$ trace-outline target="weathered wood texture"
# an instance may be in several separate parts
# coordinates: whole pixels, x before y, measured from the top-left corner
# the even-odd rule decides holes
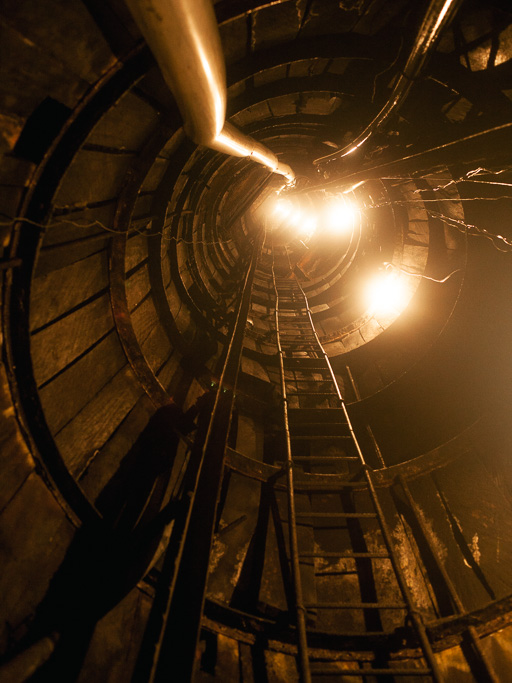
[[[61,318],[51,326],[43,329],[32,336],[32,356],[34,367],[34,374],[39,385],[45,383],[75,360],[111,331],[113,327],[113,323],[108,294],[103,294],[98,298],[93,300],[82,307]]]
[[[58,0],[50,0],[43,4],[31,1],[22,4],[10,1],[3,3],[0,20],[3,57],[0,61],[0,153],[9,153],[13,151],[28,118],[47,97],[72,109],[93,83],[117,61],[83,3],[69,3]],[[7,216],[17,216],[26,185],[35,165],[29,161],[4,156],[0,161],[0,211]],[[0,249],[9,240],[9,227],[0,226]],[[46,21],[49,16],[53,16],[51,22]]]
[[[3,367],[0,366],[0,546],[0,563],[2,567],[0,574],[0,603],[2,607],[2,619],[0,627],[0,649],[2,653],[24,634],[28,619],[44,596],[53,575],[58,568],[73,537],[74,528],[64,511],[39,475],[35,473],[34,462],[20,431],[9,393]]]
[[[151,598],[139,588],[134,588],[117,606],[98,622],[88,649],[84,665],[76,683],[88,683],[93,680],[99,683],[125,683],[130,680],[138,651],[151,605]]]
[[[144,428],[155,409],[149,398],[144,394],[127,414],[117,428],[109,437],[90,461],[87,468],[81,473],[80,484],[91,500],[95,500],[117,469],[122,459],[133,445]]]

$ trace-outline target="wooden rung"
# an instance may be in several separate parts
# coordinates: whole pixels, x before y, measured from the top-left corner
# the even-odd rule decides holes
[[[338,434],[331,434],[330,436],[327,434],[319,435],[321,434],[315,434],[307,436],[302,434],[290,434],[290,439],[293,439],[293,441],[333,441],[339,439],[347,440],[352,441],[352,437]]]
[[[418,669],[400,667],[380,668],[379,669],[343,668],[334,664],[311,665],[311,674],[316,676],[321,675],[356,676],[364,677],[381,675],[408,676],[428,676],[432,674],[431,669],[424,668]]]
[[[376,559],[390,559],[389,553],[383,552],[350,552],[346,551],[342,552],[321,552],[318,551],[314,552],[300,552],[300,558],[311,558],[350,559],[375,558]]]
[[[356,488],[365,487],[366,482],[358,481],[349,481],[342,483],[331,484],[325,483],[319,483],[308,481],[310,482],[296,482],[294,485],[295,492],[310,492],[331,493],[335,494],[341,492],[342,489],[347,488]]]
[[[320,518],[325,519],[334,518],[332,519],[341,518],[377,518],[377,513],[366,513],[344,512],[328,513],[330,512],[306,512],[304,513],[296,513],[296,518]]]
[[[360,461],[359,456],[296,456],[292,458],[294,462],[307,462],[314,465],[317,464],[327,464],[340,462],[345,461]]]
[[[345,603],[328,602],[324,603],[311,603],[303,605],[308,609],[385,609],[400,610],[407,609],[407,605],[404,603],[377,603],[361,602]]]
[[[309,391],[291,392],[288,391],[287,394],[289,396],[299,396],[297,397],[314,395],[321,396],[334,396],[338,397],[338,394],[335,392],[313,392]],[[302,380],[305,381],[309,381],[307,380]]]

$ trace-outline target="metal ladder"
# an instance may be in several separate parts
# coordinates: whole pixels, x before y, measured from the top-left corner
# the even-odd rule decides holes
[[[272,277],[275,294],[275,327],[279,364],[285,440],[285,456],[284,471],[286,475],[289,558],[294,592],[298,646],[298,664],[301,680],[305,683],[322,676],[357,676],[364,680],[369,676],[421,676],[437,682],[442,680],[425,627],[415,605],[404,577],[372,478],[372,470],[367,464],[356,437],[334,372],[316,332],[306,295],[294,275],[287,277],[277,276],[273,264]],[[341,669],[334,663],[312,663],[309,656],[307,638],[307,620],[326,611],[336,611],[340,614],[349,609],[364,622],[366,630],[361,635],[383,635],[382,621],[389,610],[398,610],[403,616],[402,627],[408,622],[421,649],[426,666],[418,667],[397,666],[387,661],[375,668],[354,666]],[[329,562],[342,560],[354,561],[357,571],[360,599],[305,601],[303,586],[304,563]],[[306,549],[301,546],[298,528],[302,523],[311,526],[314,534],[327,525],[330,533],[344,535],[343,549],[326,552],[315,547]],[[396,582],[397,600],[381,601],[372,583],[373,573],[378,574],[383,562],[390,562]],[[373,523],[380,534],[385,550],[368,549],[362,526]],[[370,578],[367,589],[361,583],[360,572],[365,569]],[[362,493],[367,499],[362,512],[354,500]],[[303,511],[305,506],[296,503],[304,495],[312,509]]]

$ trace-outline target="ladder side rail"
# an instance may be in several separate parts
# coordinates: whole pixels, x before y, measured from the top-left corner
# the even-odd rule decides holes
[[[191,493],[187,519],[186,536],[180,549],[179,564],[172,576],[167,603],[159,634],[154,644],[153,657],[143,680],[149,683],[161,683],[168,680],[171,673],[179,680],[192,680],[198,663],[196,655],[206,592],[206,582],[213,540],[215,520],[224,468],[225,448],[230,427],[234,400],[234,393],[239,371],[248,312],[251,298],[253,278],[265,236],[263,232],[255,238],[249,270],[246,274],[220,379],[203,443],[198,446],[201,451],[195,488]]]

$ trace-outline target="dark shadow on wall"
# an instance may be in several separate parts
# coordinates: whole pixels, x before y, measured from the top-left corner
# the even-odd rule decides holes
[[[174,404],[158,409],[122,462],[120,467],[99,496],[97,506],[105,522],[100,526],[86,525],[78,531],[59,570],[52,580],[48,591],[35,616],[26,638],[20,645],[21,650],[52,632],[61,635],[51,659],[29,679],[37,683],[56,680],[72,683],[78,676],[97,622],[121,600],[144,575],[155,553],[165,528],[174,515],[174,504],[172,500],[161,510],[162,501],[169,482],[180,439],[178,430],[190,431],[194,426]]]

